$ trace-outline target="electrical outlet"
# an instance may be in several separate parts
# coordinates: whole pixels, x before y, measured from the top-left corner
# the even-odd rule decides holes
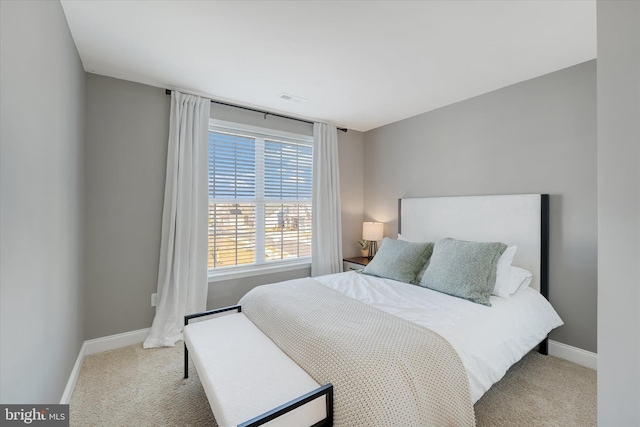
[[[154,307],[157,305],[157,293],[153,293],[151,296],[151,306]]]

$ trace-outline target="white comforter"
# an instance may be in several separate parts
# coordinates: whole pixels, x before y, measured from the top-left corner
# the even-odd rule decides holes
[[[509,368],[546,337],[551,330],[564,323],[546,299],[534,290],[527,288],[508,298],[491,297],[491,308],[414,285],[365,275],[355,272],[348,272],[328,276],[314,277],[317,281],[348,296],[371,305],[379,309],[433,330],[446,339],[458,353],[467,372],[472,399],[474,403],[495,383],[501,379]]]

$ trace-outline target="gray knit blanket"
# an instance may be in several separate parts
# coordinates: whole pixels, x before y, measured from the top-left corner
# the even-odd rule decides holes
[[[312,279],[299,279],[255,288],[241,299],[242,311],[264,333],[319,384],[333,383],[334,387],[334,425],[339,426],[475,426],[475,417],[465,371],[459,357],[447,341],[435,332],[367,305],[326,287]]]

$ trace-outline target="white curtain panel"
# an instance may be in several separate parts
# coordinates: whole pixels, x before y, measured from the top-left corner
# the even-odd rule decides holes
[[[169,134],[159,270],[157,287],[158,303],[151,330],[143,344],[144,348],[172,346],[181,339],[185,314],[205,311],[207,298],[208,204],[208,130],[210,107],[210,100],[173,91],[171,101],[170,126]]]
[[[312,262],[311,275],[315,277],[328,274],[338,273],[342,271],[342,237],[340,192],[337,130],[335,126],[321,123],[314,123],[313,169],[312,198]]]

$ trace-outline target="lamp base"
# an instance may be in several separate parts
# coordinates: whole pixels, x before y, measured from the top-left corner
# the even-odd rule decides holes
[[[374,256],[377,251],[377,241],[369,241],[369,250],[368,257],[366,257],[370,260],[373,259]]]

